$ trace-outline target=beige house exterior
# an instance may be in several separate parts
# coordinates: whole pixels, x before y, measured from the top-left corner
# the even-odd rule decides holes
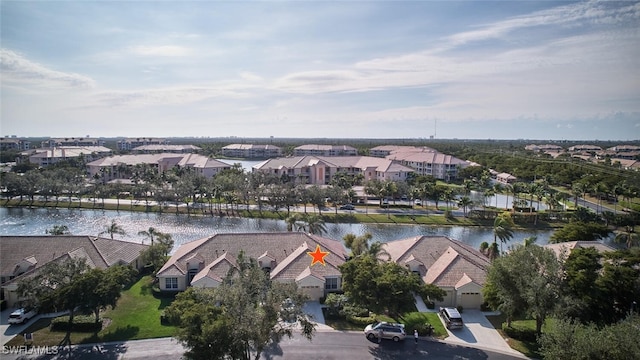
[[[0,236],[0,284],[4,298],[7,302],[9,307],[15,306],[19,300],[16,290],[20,279],[37,274],[43,266],[50,262],[63,261],[69,258],[85,258],[90,267],[103,269],[115,265],[130,265],[139,270],[144,266],[139,260],[140,254],[150,246],[126,241],[90,236]]]
[[[295,282],[311,300],[317,301],[328,293],[342,290],[341,276],[338,267],[345,262],[347,253],[341,242],[301,232],[287,232],[283,233],[239,233],[219,234],[190,242],[179,247],[171,258],[157,273],[160,289],[164,291],[182,291],[191,286],[214,288],[220,285],[230,269],[237,267],[236,258],[241,251],[248,257],[256,259],[259,265],[267,272],[273,281],[288,282]],[[324,258],[325,264],[312,264],[312,259],[307,252],[313,252],[319,245],[321,250],[329,253]]]
[[[468,245],[456,240],[441,236],[419,236],[406,239],[391,241],[383,244],[383,248],[390,256],[392,261],[394,261],[420,276],[425,283],[435,285],[446,291],[446,295],[442,302],[435,302],[436,306],[449,307],[461,306],[465,308],[479,308],[483,302],[482,289],[485,283],[490,262],[485,255]]]
[[[131,150],[138,147],[142,146],[153,145],[169,145],[170,141],[166,139],[162,138],[146,138],[127,138],[117,141],[117,146],[118,150],[124,151]]]
[[[63,161],[73,159],[78,159],[82,158],[88,162],[110,155],[112,150],[103,146],[62,146],[60,147],[33,149],[22,152],[17,160],[18,163],[22,163],[27,161],[40,167],[45,167]]]
[[[317,156],[357,156],[358,152],[356,148],[350,146],[344,145],[322,145],[308,144],[294,148],[294,156],[304,156],[308,155]]]
[[[283,154],[281,148],[273,145],[249,144],[230,144],[222,148],[222,152],[224,156],[238,158],[268,158],[280,156]]]
[[[276,175],[281,177],[285,176],[297,183],[319,185],[327,185],[336,174],[341,173],[352,175],[362,175],[364,181],[376,179],[382,181],[388,180],[395,181],[406,181],[409,174],[415,171],[411,168],[395,163],[391,160],[364,156],[329,157],[311,156],[295,156],[291,157],[270,159],[254,166],[252,171],[260,171]]]

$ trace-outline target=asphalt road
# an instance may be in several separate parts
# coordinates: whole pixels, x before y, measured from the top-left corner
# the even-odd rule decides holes
[[[280,343],[267,349],[262,355],[261,359],[268,360],[289,359],[293,360],[312,359],[326,360],[339,359],[399,359],[406,360],[427,358],[432,359],[478,359],[503,360],[524,358],[483,349],[473,348],[421,338],[416,345],[412,338],[396,343],[390,340],[384,340],[381,344],[367,340],[361,332],[318,332],[311,342],[299,336],[284,340]],[[84,360],[103,359],[107,360],[122,359],[155,360],[161,359],[178,360],[184,351],[183,347],[171,338],[164,338],[116,343],[112,343],[101,346],[89,345],[72,347],[70,354],[66,349],[42,348],[29,350],[16,348],[10,349],[5,347],[0,354],[3,360],[18,359],[75,359]]]

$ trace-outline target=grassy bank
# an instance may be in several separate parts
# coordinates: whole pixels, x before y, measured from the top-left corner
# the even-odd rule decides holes
[[[146,276],[141,278],[129,288],[125,290],[117,304],[116,308],[107,310],[101,314],[104,323],[102,331],[95,333],[72,332],[71,337],[72,344],[94,343],[165,337],[172,336],[176,328],[160,324],[160,316],[163,309],[173,300],[168,297],[155,297],[152,291],[152,277]],[[24,331],[34,334],[33,346],[55,346],[60,344],[66,333],[58,331],[51,331],[49,327],[52,319],[40,319]],[[6,346],[19,346],[24,344],[23,336],[16,336]]]

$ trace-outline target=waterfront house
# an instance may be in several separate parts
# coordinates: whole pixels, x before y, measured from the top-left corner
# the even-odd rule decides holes
[[[390,260],[406,267],[422,279],[427,284],[433,284],[444,290],[446,294],[442,302],[435,302],[436,307],[442,306],[447,307],[479,308],[483,302],[482,289],[485,283],[487,275],[487,270],[490,264],[489,258],[469,245],[443,236],[418,236],[406,239],[391,241],[383,244],[382,248],[389,254]]]
[[[262,269],[269,274],[271,281],[294,282],[313,301],[317,301],[328,293],[342,290],[341,276],[338,267],[345,262],[347,253],[341,242],[302,232],[285,232],[283,233],[236,233],[218,234],[184,244],[178,248],[168,261],[157,273],[160,289],[164,291],[182,291],[191,286],[210,288],[219,286],[230,269],[237,266],[236,261],[238,254],[242,251],[246,257],[255,258]],[[324,258],[326,264],[312,263],[312,258],[306,253],[315,251],[317,245],[324,252],[329,252]]]
[[[0,281],[3,297],[11,308],[20,300],[16,293],[18,281],[23,278],[37,274],[48,262],[63,261],[69,258],[85,258],[90,267],[103,269],[116,265],[130,265],[139,270],[144,266],[139,259],[141,253],[150,246],[126,241],[90,236],[80,236],[62,235],[60,236],[0,236]]]

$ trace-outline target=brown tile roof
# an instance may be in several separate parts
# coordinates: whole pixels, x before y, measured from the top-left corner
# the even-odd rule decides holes
[[[612,251],[616,250],[612,247],[597,241],[570,241],[572,242],[567,242],[548,244],[542,246],[553,251],[559,259],[561,255],[568,256],[573,249],[580,248],[592,247],[596,249],[600,253]]]
[[[16,265],[24,261],[35,263],[34,269],[38,269],[47,263],[63,256],[84,257],[88,259],[89,263],[99,268],[105,268],[120,263],[130,263],[135,260],[144,249],[149,246],[141,244],[119,240],[114,240],[89,236],[0,236],[0,272],[3,276],[12,275]]]
[[[490,263],[487,257],[472,247],[459,241],[440,236],[420,236],[390,242],[383,244],[383,248],[390,254],[392,260],[402,265],[412,260],[417,260],[426,266],[427,271],[422,278],[427,283],[432,283],[439,286],[455,287],[465,275],[480,285],[485,283],[487,269]]]
[[[158,276],[182,275],[187,273],[187,265],[188,259],[196,254],[206,264],[210,264],[225,254],[235,259],[239,252],[243,251],[246,256],[257,259],[266,253],[275,260],[276,265],[271,272],[272,279],[294,280],[310,265],[311,259],[305,252],[314,250],[317,244],[325,251],[330,252],[325,258],[326,266],[315,264],[312,270],[316,276],[339,275],[337,267],[345,261],[347,255],[346,250],[341,242],[301,232],[285,232],[283,233],[238,233],[218,234],[190,242],[179,247],[174,254],[158,273]],[[223,277],[227,273],[216,272],[207,276]]]

